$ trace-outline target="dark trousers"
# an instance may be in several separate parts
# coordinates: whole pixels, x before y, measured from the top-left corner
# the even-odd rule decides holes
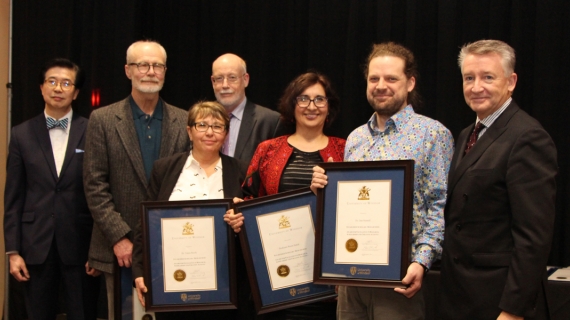
[[[61,282],[63,289],[66,305],[65,311],[69,320],[96,319],[96,314],[99,285],[99,280],[86,274],[84,265],[67,265],[63,264],[59,256],[56,244],[54,239],[51,247],[45,262],[39,265],[27,265],[28,270],[31,278],[24,284],[25,290],[26,309],[29,319],[34,320],[50,320],[55,319],[58,311],[58,291]]]

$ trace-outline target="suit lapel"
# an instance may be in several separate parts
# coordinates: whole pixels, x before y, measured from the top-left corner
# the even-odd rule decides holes
[[[239,131],[234,154],[234,158],[240,158],[241,154],[250,138],[254,127],[257,120],[255,117],[255,105],[251,102],[247,101],[244,110]]]
[[[225,155],[220,154],[222,161],[222,166],[223,176],[222,176],[224,192],[224,198],[231,198],[240,193],[236,189],[236,184],[233,180],[233,176],[234,177],[240,173],[236,172],[230,173],[231,167],[229,157]],[[237,187],[239,188],[239,184]]]
[[[493,143],[498,138],[507,130],[507,125],[511,118],[519,109],[517,105],[513,101],[507,108],[485,132],[483,136],[478,140],[468,154],[463,155],[467,138],[471,133],[474,127],[474,125],[469,126],[470,130],[463,132],[460,140],[463,148],[456,149],[456,153],[459,152],[462,153],[453,159],[458,162],[452,168],[453,171],[450,175],[448,190],[453,190],[454,186],[466,171],[470,167],[474,164]]]
[[[123,101],[123,105],[119,108],[116,114],[117,120],[116,127],[115,127],[126,152],[141,182],[146,186],[148,185],[140,148],[138,137],[134,126],[132,110],[129,101],[129,97]]]
[[[175,147],[177,143],[177,139],[179,138],[178,126],[177,123],[179,120],[170,113],[170,108],[176,108],[167,104],[163,100],[163,119],[161,136],[161,140],[160,157],[165,157],[171,155],[175,153]]]
[[[173,165],[172,170],[166,171],[171,173],[166,177],[161,186],[157,198],[159,200],[163,199],[164,200],[168,200],[170,197],[184,167],[189,155],[189,151],[185,153],[185,156],[178,157],[176,161]]]
[[[83,140],[86,128],[86,122],[84,118],[82,118],[74,113],[71,123],[64,161],[61,170],[59,178],[61,179],[70,163],[82,141]]]
[[[44,113],[42,113],[34,119],[33,130],[43,155],[44,155],[45,159],[54,180],[58,180],[57,171],[55,165],[55,161],[52,148],[49,132],[46,127],[46,121]]]

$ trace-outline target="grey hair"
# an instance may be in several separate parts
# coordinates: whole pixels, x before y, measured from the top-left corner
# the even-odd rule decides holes
[[[461,71],[463,63],[467,55],[483,55],[493,53],[498,54],[501,58],[501,62],[506,76],[508,76],[514,72],[516,60],[515,50],[505,42],[498,40],[480,40],[475,42],[466,44],[461,48],[458,58],[458,64]]]
[[[126,62],[128,65],[129,61],[129,57],[132,57],[132,53],[133,49],[139,45],[151,43],[157,45],[162,52],[164,56],[165,62],[166,64],[167,56],[166,51],[162,45],[156,41],[150,40],[141,40],[133,43],[129,46],[126,52]]]

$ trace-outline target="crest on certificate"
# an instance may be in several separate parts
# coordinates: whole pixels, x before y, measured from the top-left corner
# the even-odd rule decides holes
[[[282,215],[280,219],[279,217],[279,229],[281,229],[290,228],[291,226],[289,219],[289,217]]]
[[[350,271],[351,275],[355,275],[357,270],[357,267],[356,266],[352,266],[351,268],[350,266]]]
[[[365,187],[367,186],[363,186],[359,191],[358,200],[370,200],[370,198],[369,191],[372,189]]]
[[[296,290],[295,288],[291,288],[289,291],[289,292],[291,296],[295,296],[296,294]]]
[[[188,222],[186,222],[186,223],[183,227],[182,235],[194,235],[193,226],[193,224],[191,224]]]
[[[181,296],[181,300],[184,302],[188,301],[187,300],[187,295],[186,293],[182,293]]]

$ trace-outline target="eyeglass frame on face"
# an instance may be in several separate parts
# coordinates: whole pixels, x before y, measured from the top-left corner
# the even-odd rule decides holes
[[[210,125],[204,122],[195,122],[193,123],[192,124],[192,128],[193,127],[199,132],[206,132],[211,128],[213,133],[222,133],[226,131],[228,126],[227,125],[217,124]],[[203,125],[205,128],[205,130],[200,130],[198,127],[198,125]],[[216,126],[221,128],[221,132],[220,129],[215,129]]]
[[[44,84],[45,84],[50,88],[55,89],[59,85],[63,91],[69,91],[75,84],[70,80],[58,80],[54,78],[49,78],[44,80]]]
[[[237,83],[238,81],[238,79],[242,78],[247,73],[245,73],[240,76],[235,75],[231,74],[227,76],[220,75],[218,76],[211,76],[212,81],[216,84],[223,84],[224,80],[227,79],[227,82],[230,83]]]
[[[141,73],[143,74],[147,74],[152,66],[154,73],[159,75],[163,74],[166,70],[167,68],[165,64],[156,63],[152,64],[145,62],[142,62],[138,63],[128,63],[128,66],[133,66],[133,65],[137,66],[137,70]],[[141,70],[141,67],[145,68],[146,65],[147,70],[145,71]],[[163,69],[162,70],[162,71],[159,70]]]
[[[318,108],[323,108],[327,106],[328,104],[328,98],[324,96],[317,96],[313,99],[311,99],[306,95],[303,95],[296,97],[295,100],[297,104],[300,108],[307,108],[310,106],[311,102]],[[323,101],[322,105],[318,105],[317,103],[317,99],[321,101]],[[308,103],[307,101],[299,100],[302,99],[308,99]],[[306,105],[301,105],[301,103],[306,103]],[[321,104],[320,101],[319,104]]]

